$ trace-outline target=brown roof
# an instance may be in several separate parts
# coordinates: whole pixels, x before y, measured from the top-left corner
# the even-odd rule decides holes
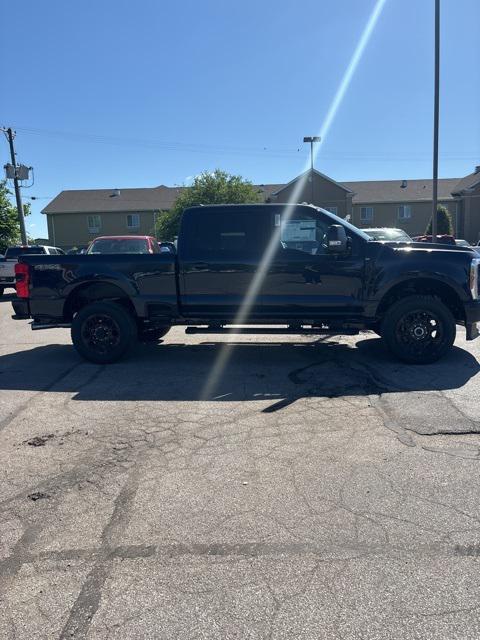
[[[63,191],[46,206],[42,212],[47,214],[56,213],[88,213],[134,211],[153,211],[171,208],[174,202],[184,188],[178,187],[167,187],[162,185],[154,188],[136,188],[118,189],[119,195],[114,195],[115,189],[68,190]]]
[[[185,187],[169,187],[162,185],[152,188],[138,188],[120,189],[117,196],[114,189],[69,190],[63,191],[46,206],[42,212],[47,214],[64,213],[89,213],[139,211],[154,211],[170,209],[178,196]],[[420,180],[405,180],[406,186],[402,187],[403,180],[359,181],[336,183],[353,193],[353,203],[406,202],[432,200],[432,179],[422,179]],[[480,173],[476,172],[462,179],[456,178],[438,179],[438,196],[440,200],[453,200],[452,194],[472,187],[480,182]],[[262,193],[265,200],[286,186],[285,184],[262,184],[253,186]]]
[[[254,185],[257,189],[262,191],[265,199],[269,198],[271,195],[285,186],[284,184],[262,184],[260,185]]]
[[[63,213],[92,213],[138,211],[154,211],[170,209],[178,196],[186,187],[169,187],[162,185],[152,188],[102,189],[76,190],[64,190],[57,196],[43,209],[42,213],[48,214]],[[253,185],[260,191],[265,199],[268,197],[282,185],[274,184]],[[118,195],[113,194],[118,191]]]
[[[373,181],[365,181],[347,182],[341,183],[349,189],[354,192],[353,203],[402,202],[432,200],[432,179],[423,179],[421,180],[405,180],[406,186],[402,188],[403,180]],[[458,178],[448,179],[439,179],[438,184],[438,195],[439,199],[444,200],[452,199],[452,191],[459,181]]]
[[[314,169],[315,173],[323,178],[328,180],[349,191],[353,192],[353,204],[381,202],[402,202],[432,200],[433,194],[432,179],[407,180],[359,181],[337,182],[325,175]],[[459,182],[459,178],[438,179],[438,197],[442,200],[453,200],[452,191]],[[278,185],[278,192],[287,186],[300,179],[305,174],[301,174],[286,185]]]
[[[477,170],[473,173],[465,177],[458,182],[453,191],[453,193],[459,193],[466,189],[469,189],[480,183],[480,167],[477,167]]]

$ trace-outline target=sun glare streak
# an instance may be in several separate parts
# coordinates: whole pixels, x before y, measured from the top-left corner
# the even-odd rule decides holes
[[[318,135],[322,138],[317,145],[315,150],[317,154],[319,149],[323,143],[330,129],[336,115],[361,59],[382,11],[387,0],[378,0],[369,18],[354,52],[337,90]]]
[[[314,150],[314,160],[317,155],[320,147],[329,131],[375,27],[386,1],[387,0],[378,0],[371,14],[337,90],[318,135],[322,138]],[[247,291],[243,302],[232,324],[237,325],[245,324],[259,293],[266,274],[272,261],[275,252],[279,245],[282,227],[277,225]],[[211,396],[217,385],[235,346],[231,342],[233,331],[227,335],[227,340],[223,345],[200,395],[200,400],[207,400]],[[288,203],[284,205],[281,215],[282,225],[290,219],[302,194],[309,175],[309,161],[305,166],[303,174],[296,184]]]

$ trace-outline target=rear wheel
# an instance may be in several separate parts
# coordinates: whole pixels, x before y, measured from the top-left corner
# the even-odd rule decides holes
[[[111,302],[95,302],[81,309],[75,316],[72,323],[71,335],[74,346],[81,356],[92,362],[101,364],[114,362],[118,360],[131,348],[137,336],[137,328],[133,316],[125,309],[119,305]]]
[[[421,364],[432,363],[444,356],[454,343],[456,332],[455,320],[450,310],[439,300],[431,296],[413,295],[398,301],[387,310],[381,327],[382,335],[392,353],[401,360],[408,363]]]

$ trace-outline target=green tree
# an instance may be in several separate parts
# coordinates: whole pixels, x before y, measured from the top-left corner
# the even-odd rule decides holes
[[[0,253],[4,253],[7,247],[19,243],[21,238],[16,206],[13,205],[10,199],[12,193],[7,187],[6,181],[0,181]],[[24,211],[26,216],[30,213],[29,205],[24,205]]]
[[[217,168],[214,172],[205,171],[195,177],[192,186],[185,188],[176,200],[172,209],[161,213],[157,219],[156,236],[159,240],[170,241],[178,235],[180,220],[183,212],[187,207],[203,204],[230,204],[253,203],[259,201],[259,194],[251,182],[244,180],[241,176],[229,174]]]
[[[449,211],[446,207],[442,205],[437,205],[437,235],[453,235],[453,224],[451,215]],[[431,218],[426,230],[426,235],[432,235],[432,220]]]

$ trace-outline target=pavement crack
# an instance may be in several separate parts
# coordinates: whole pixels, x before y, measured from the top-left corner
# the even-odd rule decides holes
[[[30,406],[33,400],[50,391],[61,381],[78,367],[84,363],[79,361],[65,370],[39,391],[31,396],[24,402],[19,405],[15,410],[0,421],[0,431],[9,426],[17,416],[18,416]]]
[[[112,514],[101,535],[101,545],[99,553],[81,588],[76,600],[71,609],[69,617],[60,635],[59,640],[69,640],[73,637],[77,640],[86,639],[91,622],[100,604],[103,588],[110,572],[110,565],[104,561],[112,558],[111,547],[112,540],[117,533],[123,531],[125,522],[130,516],[131,508],[138,489],[138,468],[135,464],[129,473],[125,483],[115,500]]]

